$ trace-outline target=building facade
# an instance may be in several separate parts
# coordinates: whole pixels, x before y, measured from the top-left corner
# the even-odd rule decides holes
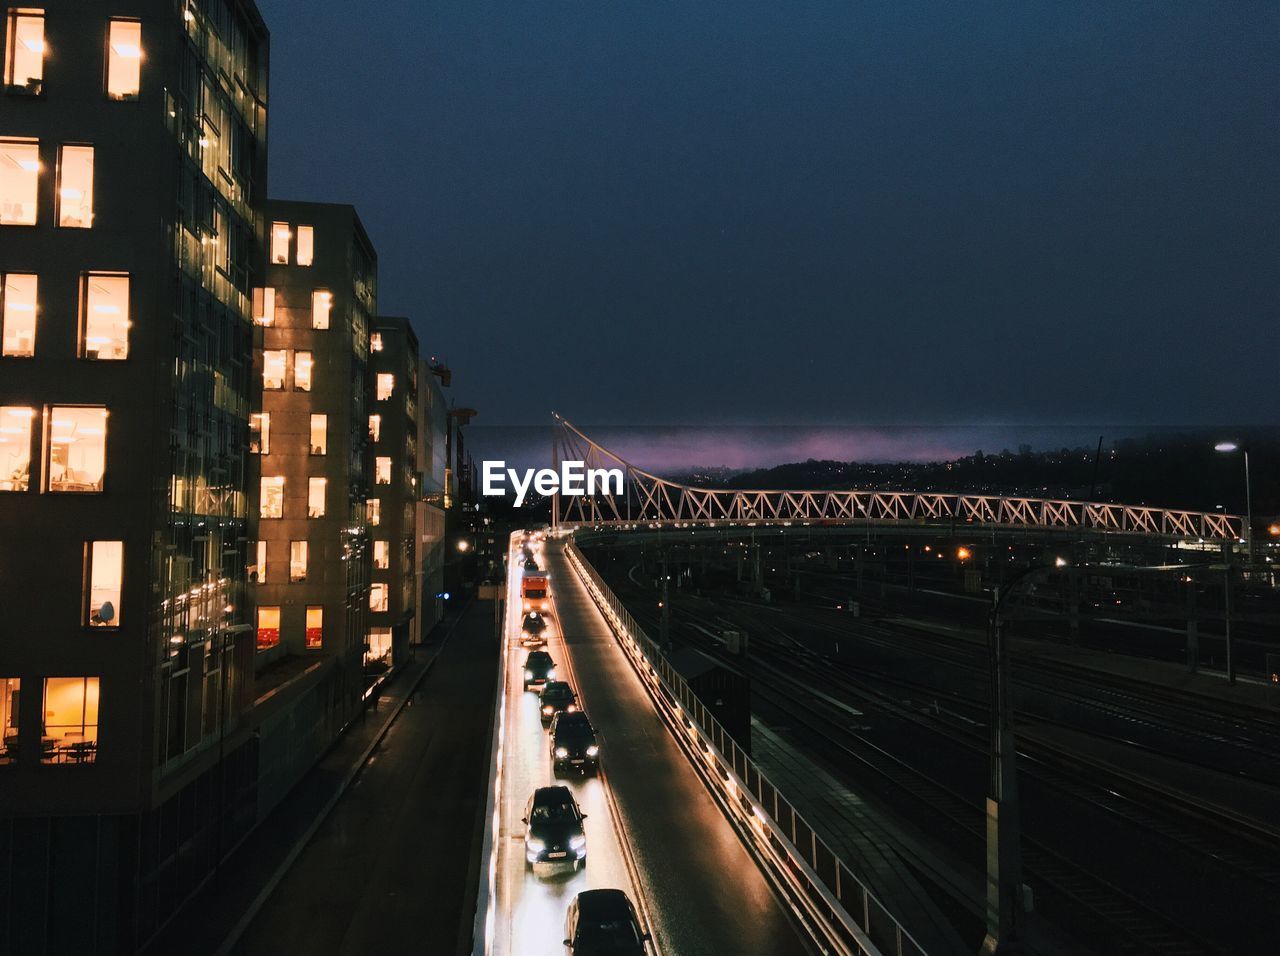
[[[445,541],[446,443],[449,420],[443,389],[450,376],[448,369],[433,360],[419,361],[417,439],[419,469],[415,553],[418,608],[410,635],[411,644],[421,644],[435,625],[442,619],[445,605]]]

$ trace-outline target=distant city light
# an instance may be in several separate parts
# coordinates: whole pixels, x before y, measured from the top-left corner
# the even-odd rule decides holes
[[[967,548],[962,546],[957,549],[956,555],[959,561],[965,561],[971,557],[971,551]]]
[[[1217,452],[1233,452],[1239,449],[1237,443],[1229,441],[1218,442],[1214,447]]]

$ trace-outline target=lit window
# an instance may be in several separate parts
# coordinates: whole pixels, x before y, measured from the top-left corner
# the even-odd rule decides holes
[[[31,139],[0,139],[0,225],[34,225],[37,221],[38,182],[40,169],[38,141]]]
[[[298,226],[296,260],[298,266],[308,266],[312,265],[314,253],[314,231],[312,226],[306,225]]]
[[[271,287],[259,287],[253,289],[253,317],[256,324],[263,326],[270,326],[274,324],[275,308],[275,289]]]
[[[83,338],[80,352],[84,358],[103,360],[117,360],[126,358],[128,353],[128,330],[130,326],[130,279],[128,275],[89,273],[83,279],[82,301],[84,312],[82,319]]]
[[[20,697],[20,678],[0,678],[0,731],[3,737],[3,744],[0,748],[0,764],[8,763],[15,759],[17,754],[18,721],[19,717],[18,712]]]
[[[57,205],[59,227],[88,228],[93,225],[94,165],[94,147],[82,145],[64,145],[59,148]]]
[[[280,643],[280,606],[258,606],[257,611],[257,631],[256,642],[259,649],[272,648]]]
[[[390,549],[389,542],[385,540],[375,540],[373,543],[373,564],[375,569],[384,570],[389,568],[389,553]]]
[[[381,401],[389,399],[393,393],[394,389],[394,375],[390,373],[378,373],[376,380],[376,400]]]
[[[325,496],[327,479],[323,477],[309,477],[308,482],[308,518],[322,518],[325,513]]]
[[[260,518],[283,518],[283,507],[285,480],[284,476],[262,476],[260,484]]]
[[[250,578],[257,583],[265,583],[267,579],[267,566],[268,544],[267,540],[259,540],[256,542],[255,555],[256,563],[250,570]]]
[[[310,419],[310,447],[312,455],[327,455],[327,414],[311,414]]]
[[[392,629],[388,627],[374,627],[369,629],[368,649],[365,658],[365,663],[388,660],[392,652]]]
[[[0,406],[0,491],[27,491],[29,487],[33,409],[19,406]]]
[[[299,351],[295,353],[294,374],[294,385],[296,390],[303,391],[310,391],[312,386],[312,377],[313,359],[311,351]]]
[[[383,349],[383,343],[381,334],[376,332],[371,334],[370,339],[370,350],[373,352],[381,352]]]
[[[141,25],[139,21],[112,19],[109,26],[107,78],[107,95],[115,99],[137,99],[140,88],[140,72],[142,56],[141,35]]]
[[[370,598],[370,610],[374,612],[386,612],[388,609],[388,585],[384,583],[375,583],[371,585]]]
[[[119,541],[93,541],[86,544],[85,599],[85,623],[92,627],[118,627],[120,623],[120,607],[123,560],[123,543]]]
[[[367,523],[371,526],[377,526],[380,522],[380,499],[375,498],[366,500],[366,515]]]
[[[271,233],[271,263],[276,264],[287,264],[289,260],[289,244],[291,235],[288,223],[282,222],[273,222]]]
[[[11,90],[34,94],[40,93],[43,79],[44,33],[44,14],[42,10],[9,10],[8,21],[5,68],[5,83]]]
[[[34,353],[34,340],[36,329],[38,280],[36,275],[30,274],[9,273],[0,275],[0,320],[3,342],[2,354],[6,357],[31,357]]]
[[[390,484],[392,468],[391,458],[387,456],[379,456],[375,458],[375,484]]]
[[[332,293],[326,290],[314,290],[312,296],[312,324],[314,329],[324,330],[329,328],[332,302]]]
[[[51,677],[44,680],[42,711],[43,718],[41,758],[44,763],[92,763],[96,757],[98,734],[99,677]]]
[[[369,416],[369,437],[372,442],[377,443],[380,439],[381,415],[374,414]]]
[[[290,541],[290,581],[294,583],[304,582],[307,578],[308,560],[308,542],[304,540]]]
[[[48,490],[52,492],[101,492],[105,467],[106,432],[108,411],[101,407],[54,406],[50,409],[48,434],[46,447],[48,457],[45,470]]]
[[[249,426],[249,452],[265,455],[269,454],[270,444],[270,413],[265,412],[251,414]]]
[[[305,624],[305,647],[314,649],[322,647],[323,629],[323,606],[307,606]]]
[[[286,374],[286,350],[263,350],[263,389],[268,390],[278,390],[283,388]]]

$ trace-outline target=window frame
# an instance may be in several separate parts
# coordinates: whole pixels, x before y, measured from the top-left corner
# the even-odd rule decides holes
[[[103,93],[110,102],[137,102],[141,100],[142,78],[142,66],[145,55],[142,32],[142,22],[139,18],[124,16],[113,16],[108,18],[105,35],[104,54]],[[112,94],[111,89],[112,38],[112,29],[115,23],[129,23],[138,25],[138,36],[137,79],[136,88],[131,94]]]
[[[34,464],[38,460],[34,452],[35,439],[36,435],[35,420],[38,413],[35,407],[24,405],[0,405],[0,429],[5,428],[5,422],[8,417],[24,417],[26,421],[26,471],[25,488],[0,488],[0,494],[25,494],[30,492],[34,483],[32,473]],[[28,414],[24,416],[15,416],[11,413],[24,409]],[[6,481],[17,481],[13,478],[2,479]]]
[[[108,448],[110,411],[108,406],[87,404],[64,404],[45,404],[43,412],[43,447],[40,461],[42,473],[41,492],[48,494],[86,495],[103,494],[108,490]],[[53,447],[53,429],[55,412],[60,409],[95,409],[102,412],[103,432],[102,438],[103,460],[103,470],[98,489],[53,489],[51,479],[52,471],[51,462]]]
[[[41,157],[42,139],[38,137],[16,136],[2,135],[0,139],[0,146],[9,145],[34,146],[36,159],[35,182],[35,197],[32,204],[34,216],[30,222],[22,221],[14,221],[10,222],[0,219],[0,228],[9,227],[26,228],[31,229],[40,226],[40,175],[44,168],[44,164]]]
[[[84,541],[84,568],[82,592],[81,626],[90,631],[106,630],[118,632],[121,626],[121,607],[125,584],[125,569],[127,565],[124,556],[124,540],[94,539]],[[94,624],[92,620],[92,602],[94,559],[94,549],[97,544],[118,544],[120,548],[120,562],[114,622]]]
[[[46,30],[47,22],[47,10],[43,8],[10,7],[6,10],[4,35],[5,39],[3,69],[3,87],[6,94],[24,96],[43,96],[45,65],[47,50]],[[41,45],[40,55],[40,74],[34,85],[29,82],[19,85],[14,80],[13,72],[16,68],[17,21],[21,18],[39,20]]]
[[[96,210],[96,146],[92,143],[74,141],[58,143],[57,150],[55,172],[54,207],[54,223],[58,229],[91,229],[95,226]],[[65,153],[67,149],[89,151],[89,222],[84,225],[67,224],[63,222],[63,180],[65,169]]]
[[[123,362],[128,360],[130,351],[130,335],[134,286],[131,273],[99,270],[83,271],[80,275],[79,316],[77,342],[79,358],[86,361],[100,362]],[[89,286],[95,277],[125,280],[126,289],[124,355],[117,358],[103,358],[88,355],[89,351],[87,337],[89,329]]]
[[[36,339],[39,328],[39,307],[40,291],[39,274],[32,272],[9,271],[0,273],[0,358],[23,360],[36,358]],[[3,343],[7,311],[10,279],[15,276],[30,278],[35,284],[35,298],[32,315],[31,348],[28,354],[4,354]]]

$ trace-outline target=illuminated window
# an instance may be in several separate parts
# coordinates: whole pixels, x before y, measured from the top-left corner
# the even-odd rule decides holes
[[[377,443],[380,439],[380,435],[381,415],[374,414],[369,416],[369,437],[372,442]]]
[[[304,582],[307,578],[308,560],[308,542],[304,540],[290,541],[290,581],[294,583]]]
[[[320,330],[329,329],[332,300],[332,293],[326,290],[314,290],[312,296],[312,324],[314,329]]]
[[[20,678],[0,678],[0,731],[3,737],[3,744],[0,748],[0,764],[12,762],[17,756],[17,745],[20,693]]]
[[[47,458],[45,470],[48,490],[52,492],[101,492],[105,467],[106,432],[108,411],[100,407],[54,406],[50,408],[46,450]]]
[[[284,385],[286,370],[286,350],[263,350],[263,389],[268,390],[281,390]]]
[[[118,627],[120,623],[120,608],[123,561],[123,543],[119,541],[95,541],[86,543],[85,596],[85,623],[92,627]]]
[[[390,398],[394,390],[395,376],[390,373],[378,373],[376,380],[376,399],[379,401],[384,401]]]
[[[325,496],[327,479],[323,477],[309,477],[308,482],[308,518],[322,518],[325,513]]]
[[[251,413],[249,427],[249,452],[265,455],[269,454],[270,444],[270,413]]]
[[[375,583],[371,585],[370,598],[370,610],[374,612],[386,612],[388,609],[388,585],[385,583]]]
[[[310,454],[315,455],[327,455],[327,414],[311,414],[310,419]]]
[[[9,11],[6,35],[5,83],[10,90],[32,94],[40,94],[43,80],[44,32],[44,14],[42,10],[13,9]]]
[[[99,677],[49,677],[44,680],[42,710],[43,717],[41,758],[44,763],[91,763],[96,757],[98,734]]]
[[[371,334],[370,339],[370,352],[381,352],[383,349],[383,343],[381,334],[376,332]]]
[[[59,227],[88,228],[92,226],[93,214],[94,153],[93,146],[75,145],[64,145],[59,148],[58,164],[57,215]]]
[[[285,480],[284,476],[262,476],[260,483],[260,518],[283,518],[283,507]]]
[[[275,308],[275,289],[271,287],[259,287],[253,289],[253,315],[255,323],[262,326],[270,326],[274,324]]]
[[[258,583],[265,583],[267,579],[267,567],[268,545],[267,540],[257,540],[255,550],[255,563],[250,569],[250,579]]]
[[[81,353],[84,358],[103,360],[118,360],[126,358],[128,353],[128,332],[130,325],[130,279],[128,275],[89,273],[83,277],[82,298],[83,316],[81,326],[83,331]]]
[[[389,568],[389,556],[390,548],[389,541],[383,540],[375,540],[373,543],[373,564],[375,569],[384,570]]]
[[[33,409],[19,406],[0,406],[0,491],[27,491],[29,487]]]
[[[392,467],[391,458],[387,456],[379,456],[375,458],[375,484],[391,484],[391,479]]]
[[[34,353],[34,340],[36,329],[38,280],[36,275],[31,274],[9,273],[0,275],[0,323],[3,341],[2,354],[6,357],[31,357]]]
[[[312,380],[313,358],[311,351],[297,351],[295,355],[294,368],[294,386],[297,391],[310,391],[312,387]]]
[[[272,648],[280,643],[280,606],[258,606],[257,611],[257,629],[256,644],[259,649]]]
[[[377,526],[380,522],[380,499],[373,498],[366,501],[366,515],[367,523],[371,526]]]
[[[288,223],[282,222],[273,222],[271,233],[271,263],[276,264],[287,264],[289,260],[289,246],[291,235]]]
[[[37,202],[40,165],[38,141],[33,139],[0,139],[0,225],[34,225],[37,221]]]
[[[140,91],[140,71],[142,58],[141,25],[139,21],[112,19],[109,26],[107,62],[107,93],[111,98],[122,100],[137,99]]]
[[[305,646],[312,649],[321,647],[323,635],[323,606],[307,606],[305,624]]]
[[[368,645],[369,649],[365,657],[365,662],[385,661],[390,658],[392,651],[392,629],[388,627],[372,627],[369,631]]]
[[[306,225],[298,226],[296,260],[298,266],[309,266],[313,264],[314,248],[314,231],[312,226]]]

